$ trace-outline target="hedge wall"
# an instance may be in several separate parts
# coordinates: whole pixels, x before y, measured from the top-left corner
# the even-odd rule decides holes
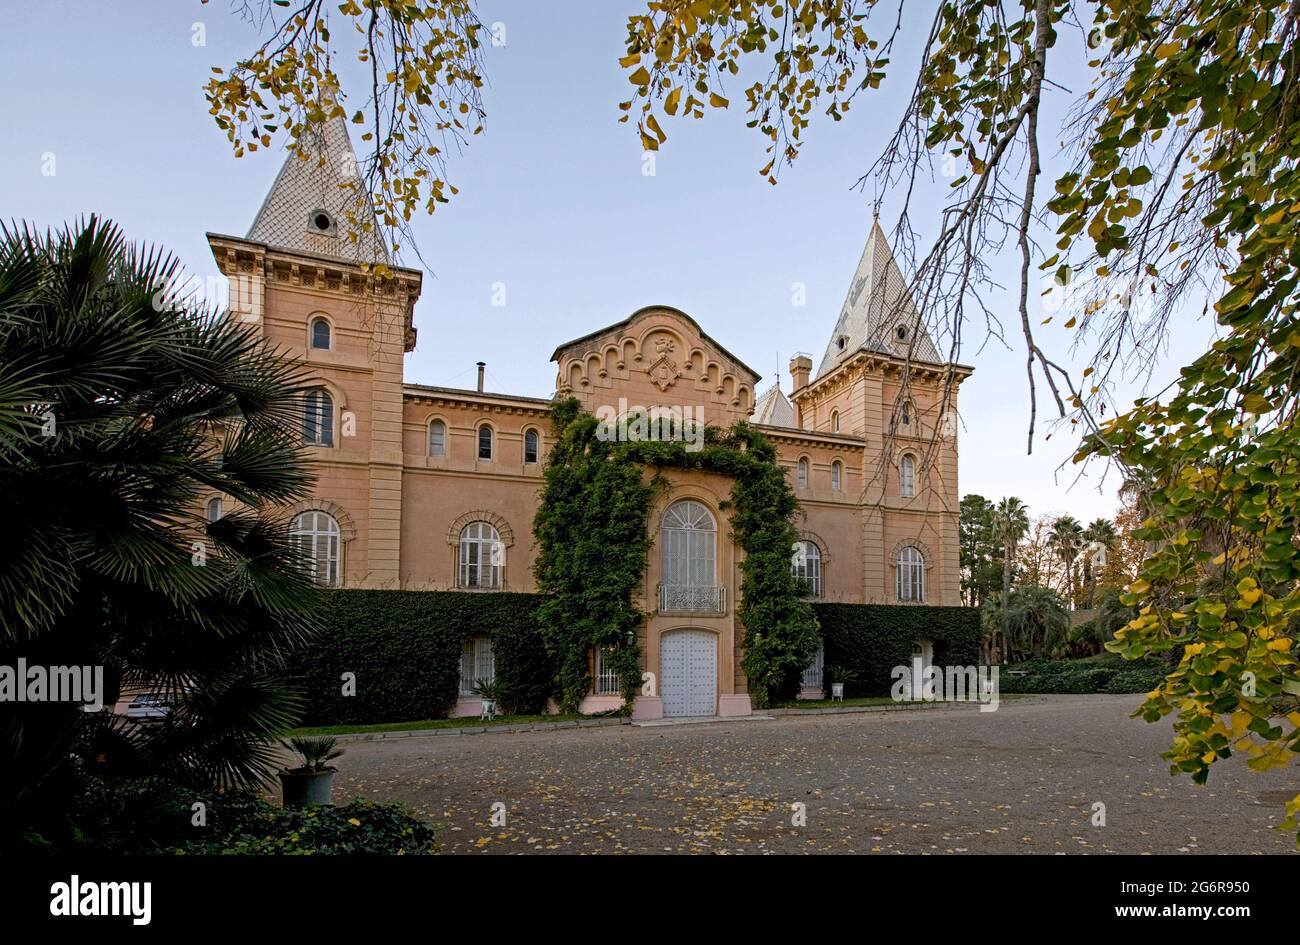
[[[889,695],[894,680],[893,667],[910,665],[914,644],[920,640],[932,640],[934,647],[933,664],[937,666],[974,666],[980,664],[980,612],[975,608],[899,605],[867,605],[822,603],[813,605],[824,641],[824,662],[827,667],[841,667],[851,674],[845,686],[845,697]]]
[[[533,594],[419,591],[329,590],[323,618],[323,630],[315,644],[298,658],[308,687],[305,725],[364,724],[445,717],[457,699],[461,645],[466,636],[481,634],[491,637],[503,711],[514,713],[537,713],[544,707],[555,677],[536,629],[535,610],[541,599]],[[356,695],[343,696],[342,673],[356,674]]]
[[[1091,694],[1095,693],[1128,694],[1146,693],[1154,689],[1171,669],[1158,659],[1146,658],[1128,662],[1117,657],[1112,660],[1085,659],[1077,660],[1031,660],[1016,664],[1001,666],[998,690],[1003,693],[1062,694]]]

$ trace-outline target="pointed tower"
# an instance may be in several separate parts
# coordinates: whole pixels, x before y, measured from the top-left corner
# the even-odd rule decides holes
[[[247,235],[248,240],[279,248],[361,263],[391,262],[364,184],[343,117],[333,117],[322,126],[307,130],[299,141],[300,149],[286,158]]]
[[[423,282],[419,271],[392,266],[369,205],[345,122],[337,117],[301,138],[299,151],[288,154],[245,238],[208,233],[208,240],[219,268],[230,282],[230,316],[259,326],[266,339],[304,360],[313,375],[304,392],[303,434],[317,467],[316,497],[294,510],[303,540],[313,542],[324,561],[317,578],[333,586],[400,587],[400,532],[402,505],[402,462],[403,356],[416,345],[413,311]],[[369,266],[388,263],[392,275],[376,278]],[[360,221],[372,224],[362,233]]]
[[[841,310],[814,379],[819,379],[858,351],[868,350],[906,356],[910,350],[912,360],[941,364],[942,359],[925,329],[923,321],[877,218],[873,224]]]
[[[789,428],[793,428],[796,424],[794,410],[790,403],[781,390],[778,382],[757,400],[751,420],[756,424]]]
[[[960,603],[957,521],[958,509],[957,389],[973,369],[946,362],[933,342],[878,220],[874,222],[833,331],[814,375],[810,358],[797,356],[791,363],[793,409],[799,428],[813,434],[860,442],[860,467],[853,471],[863,485],[858,496],[863,599],[871,603],[916,599],[900,592],[901,554],[923,562],[925,588],[921,600],[950,606]],[[829,530],[833,522],[815,523]]]

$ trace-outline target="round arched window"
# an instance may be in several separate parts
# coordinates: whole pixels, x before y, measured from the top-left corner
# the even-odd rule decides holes
[[[311,324],[311,348],[319,350],[329,350],[331,346],[331,325],[324,317],[316,317]]]
[[[340,582],[341,536],[338,522],[326,512],[315,510],[301,513],[294,520],[290,533],[301,554],[304,565],[315,582],[330,587],[338,586]]]
[[[897,597],[900,601],[911,602],[921,602],[924,598],[924,578],[925,562],[922,553],[914,546],[907,546],[899,551],[896,562]]]
[[[717,526],[711,512],[701,503],[694,500],[682,500],[671,505],[664,513],[661,532],[663,597],[661,604],[665,610],[680,612],[717,610],[716,561]]]

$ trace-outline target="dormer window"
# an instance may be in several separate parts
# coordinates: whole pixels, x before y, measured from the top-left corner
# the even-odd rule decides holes
[[[331,213],[323,209],[316,209],[309,214],[308,223],[308,230],[319,235],[336,236],[337,232],[336,222]]]
[[[841,335],[837,340],[837,347],[840,352],[842,352],[845,350],[847,343],[847,336]]]
[[[905,341],[908,336],[908,331],[906,327],[902,325],[898,325],[895,331],[896,337],[901,341]]]

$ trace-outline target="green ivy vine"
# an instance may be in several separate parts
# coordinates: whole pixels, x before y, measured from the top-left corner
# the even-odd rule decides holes
[[[728,430],[706,428],[703,449],[692,452],[680,441],[609,442],[597,437],[598,421],[572,398],[555,402],[550,412],[555,442],[547,460],[541,502],[533,527],[539,550],[535,571],[538,587],[545,598],[538,611],[539,631],[557,670],[557,688],[561,709],[572,712],[590,690],[589,651],[606,647],[622,682],[623,712],[629,712],[640,685],[638,630],[645,616],[634,602],[652,543],[647,521],[655,494],[666,486],[665,469],[695,470],[726,475],[734,480],[729,502],[732,538],[743,550],[741,593],[736,615],[747,630],[742,661],[754,707],[765,708],[777,694],[790,694],[819,642],[817,620],[790,570],[791,546],[799,538],[793,523],[798,503],[777,461],[775,447],[757,430],[743,421]]]

